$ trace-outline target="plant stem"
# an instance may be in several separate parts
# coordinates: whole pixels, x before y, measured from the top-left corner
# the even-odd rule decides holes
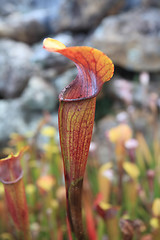
[[[67,213],[71,228],[72,233],[74,233],[72,237],[73,237],[74,240],[74,234],[76,238],[78,240],[84,240],[85,238],[84,229],[83,231],[82,214],[82,209],[81,204],[82,198],[81,200],[82,195],[82,191],[83,179],[79,179],[75,184],[71,184],[69,188],[67,190]]]

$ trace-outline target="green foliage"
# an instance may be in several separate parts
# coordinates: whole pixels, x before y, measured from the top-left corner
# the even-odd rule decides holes
[[[150,234],[154,239],[158,239],[160,232],[160,212],[159,214],[160,184],[160,143],[155,134],[149,147],[141,133],[133,132],[138,142],[138,146],[134,151],[134,159],[132,159],[128,150],[124,149],[124,142],[118,140],[112,144],[115,146],[115,159],[110,159],[111,163],[107,163],[107,165],[101,165],[97,156],[96,149],[89,154],[87,169],[87,173],[84,182],[84,192],[83,199],[84,213],[83,211],[86,235],[89,235],[89,231],[88,224],[93,224],[96,234],[96,239],[100,240],[107,236],[112,240],[123,240],[126,233],[125,229],[127,223],[133,231],[133,236],[130,232],[130,239],[140,240],[145,235]],[[61,156],[57,139],[58,133],[54,127],[41,123],[36,133],[28,134],[28,136],[21,136],[17,134],[13,134],[9,143],[9,147],[3,150],[3,154],[10,154],[10,152],[18,152],[23,147],[28,145],[29,149],[23,158],[22,162],[27,200],[29,209],[30,221],[30,227],[32,234],[33,240],[41,240],[46,239],[57,240],[68,239],[68,234],[66,222],[66,214],[65,191]],[[5,206],[4,194],[2,185],[0,185],[0,214],[1,218],[0,225],[0,239],[17,240],[17,234],[10,219],[7,218]],[[87,221],[87,211],[88,207],[90,205],[92,222]],[[39,144],[38,139],[43,139],[43,145]],[[120,146],[125,150],[119,152]],[[122,186],[119,185],[119,181],[122,181]],[[112,161],[116,162],[113,165]],[[120,168],[120,162],[122,163]]]

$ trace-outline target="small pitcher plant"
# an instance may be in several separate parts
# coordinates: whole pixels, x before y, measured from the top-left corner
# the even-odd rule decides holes
[[[29,223],[28,210],[23,180],[23,172],[20,164],[20,160],[25,150],[26,149],[22,149],[16,156],[12,154],[6,158],[4,158],[0,160],[0,181],[3,183],[5,191],[6,204],[11,217],[15,225],[20,232],[19,234],[21,239],[27,240],[31,240],[31,237],[29,229]]]

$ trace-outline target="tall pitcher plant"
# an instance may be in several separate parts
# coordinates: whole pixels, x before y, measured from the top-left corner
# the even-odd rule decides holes
[[[96,97],[102,87],[102,85],[112,77],[114,70],[114,66],[112,62],[105,54],[98,50],[90,47],[83,46],[67,47],[62,43],[56,40],[50,38],[46,38],[43,43],[43,46],[47,51],[60,53],[74,62],[78,70],[77,77],[67,86],[62,90],[59,96],[60,105],[59,106],[59,129],[61,149],[63,159],[66,190],[67,211],[67,215],[70,225],[73,239],[84,240],[85,236],[83,229],[82,218],[82,205],[81,200],[83,179],[87,160],[94,122],[95,113]]]

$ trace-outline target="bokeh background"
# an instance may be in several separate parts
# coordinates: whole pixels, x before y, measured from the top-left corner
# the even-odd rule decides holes
[[[29,146],[21,161],[24,173],[23,178],[29,210],[31,234],[34,240],[67,240],[65,192],[62,161],[59,144],[58,127],[58,96],[61,90],[75,78],[77,71],[73,63],[64,57],[55,53],[50,53],[43,49],[43,38],[51,37],[63,42],[66,46],[83,45],[94,47],[102,51],[112,59],[115,66],[115,72],[113,78],[105,84],[97,98],[95,122],[84,182],[83,199],[85,230],[91,236],[95,233],[95,238],[89,236],[89,239],[112,240],[128,239],[143,240],[160,240],[160,116],[160,0],[0,0],[0,159],[10,154],[18,152],[25,146]],[[18,240],[18,233],[13,223],[9,220],[3,186],[0,183],[0,240]]]
[[[0,146],[5,147],[12,133],[18,133],[24,135],[35,131],[39,123],[45,114],[50,114],[50,123],[57,127],[58,95],[63,88],[74,79],[76,72],[75,66],[68,60],[57,54],[47,52],[43,49],[42,44],[44,38],[49,36],[61,41],[67,46],[78,45],[86,45],[94,47],[101,50],[109,56],[113,61],[115,65],[115,73],[113,79],[105,85],[97,101],[95,130],[97,134],[97,141],[100,141],[100,152],[103,161],[103,146],[104,130],[108,129],[116,124],[116,115],[122,112],[122,116],[130,114],[134,117],[134,124],[137,129],[141,129],[149,138],[153,131],[152,119],[150,111],[142,111],[151,107],[152,103],[160,106],[160,0],[1,0],[0,15]]]

